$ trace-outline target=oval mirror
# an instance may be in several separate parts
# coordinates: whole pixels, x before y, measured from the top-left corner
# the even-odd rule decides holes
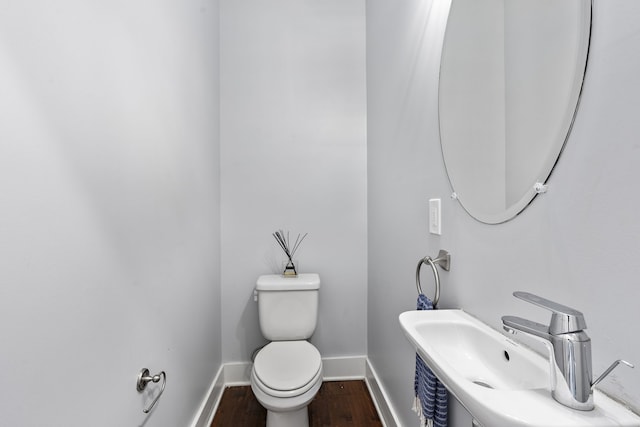
[[[447,174],[454,192],[462,206],[471,216],[484,223],[497,224],[513,218],[525,208],[541,190],[540,185],[546,182],[567,140],[578,105],[588,55],[591,21],[591,0],[451,0],[441,61],[439,89],[439,115],[441,146]]]

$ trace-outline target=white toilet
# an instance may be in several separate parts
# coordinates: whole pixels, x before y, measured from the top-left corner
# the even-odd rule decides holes
[[[263,336],[271,341],[256,354],[251,375],[251,388],[259,403],[267,409],[266,427],[308,427],[309,423],[307,406],[317,393],[322,383],[322,363],[320,353],[307,339],[311,337],[316,327],[318,314],[318,295],[320,284],[319,274],[299,274],[295,277],[285,277],[281,275],[264,275],[259,277],[256,288],[258,299],[259,322]]]

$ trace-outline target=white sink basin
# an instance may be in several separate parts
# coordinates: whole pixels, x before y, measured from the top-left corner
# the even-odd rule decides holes
[[[426,363],[447,388],[465,407],[478,422],[485,427],[554,427],[581,426],[585,427],[640,426],[640,418],[598,391],[594,392],[595,409],[591,411],[572,410],[556,402],[551,396],[549,361],[533,351],[500,333],[462,310],[434,310],[428,311],[409,311],[401,314],[399,319],[406,336]]]

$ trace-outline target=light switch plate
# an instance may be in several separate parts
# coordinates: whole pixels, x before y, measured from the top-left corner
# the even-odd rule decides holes
[[[432,234],[441,235],[441,199],[429,199],[429,232]]]

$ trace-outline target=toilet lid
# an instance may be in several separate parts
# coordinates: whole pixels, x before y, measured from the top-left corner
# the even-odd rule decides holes
[[[269,388],[280,391],[286,391],[295,390],[303,387],[313,379],[321,368],[321,357],[319,351],[307,341],[282,341],[278,342],[272,342],[259,351],[254,361],[254,371],[259,380]]]

